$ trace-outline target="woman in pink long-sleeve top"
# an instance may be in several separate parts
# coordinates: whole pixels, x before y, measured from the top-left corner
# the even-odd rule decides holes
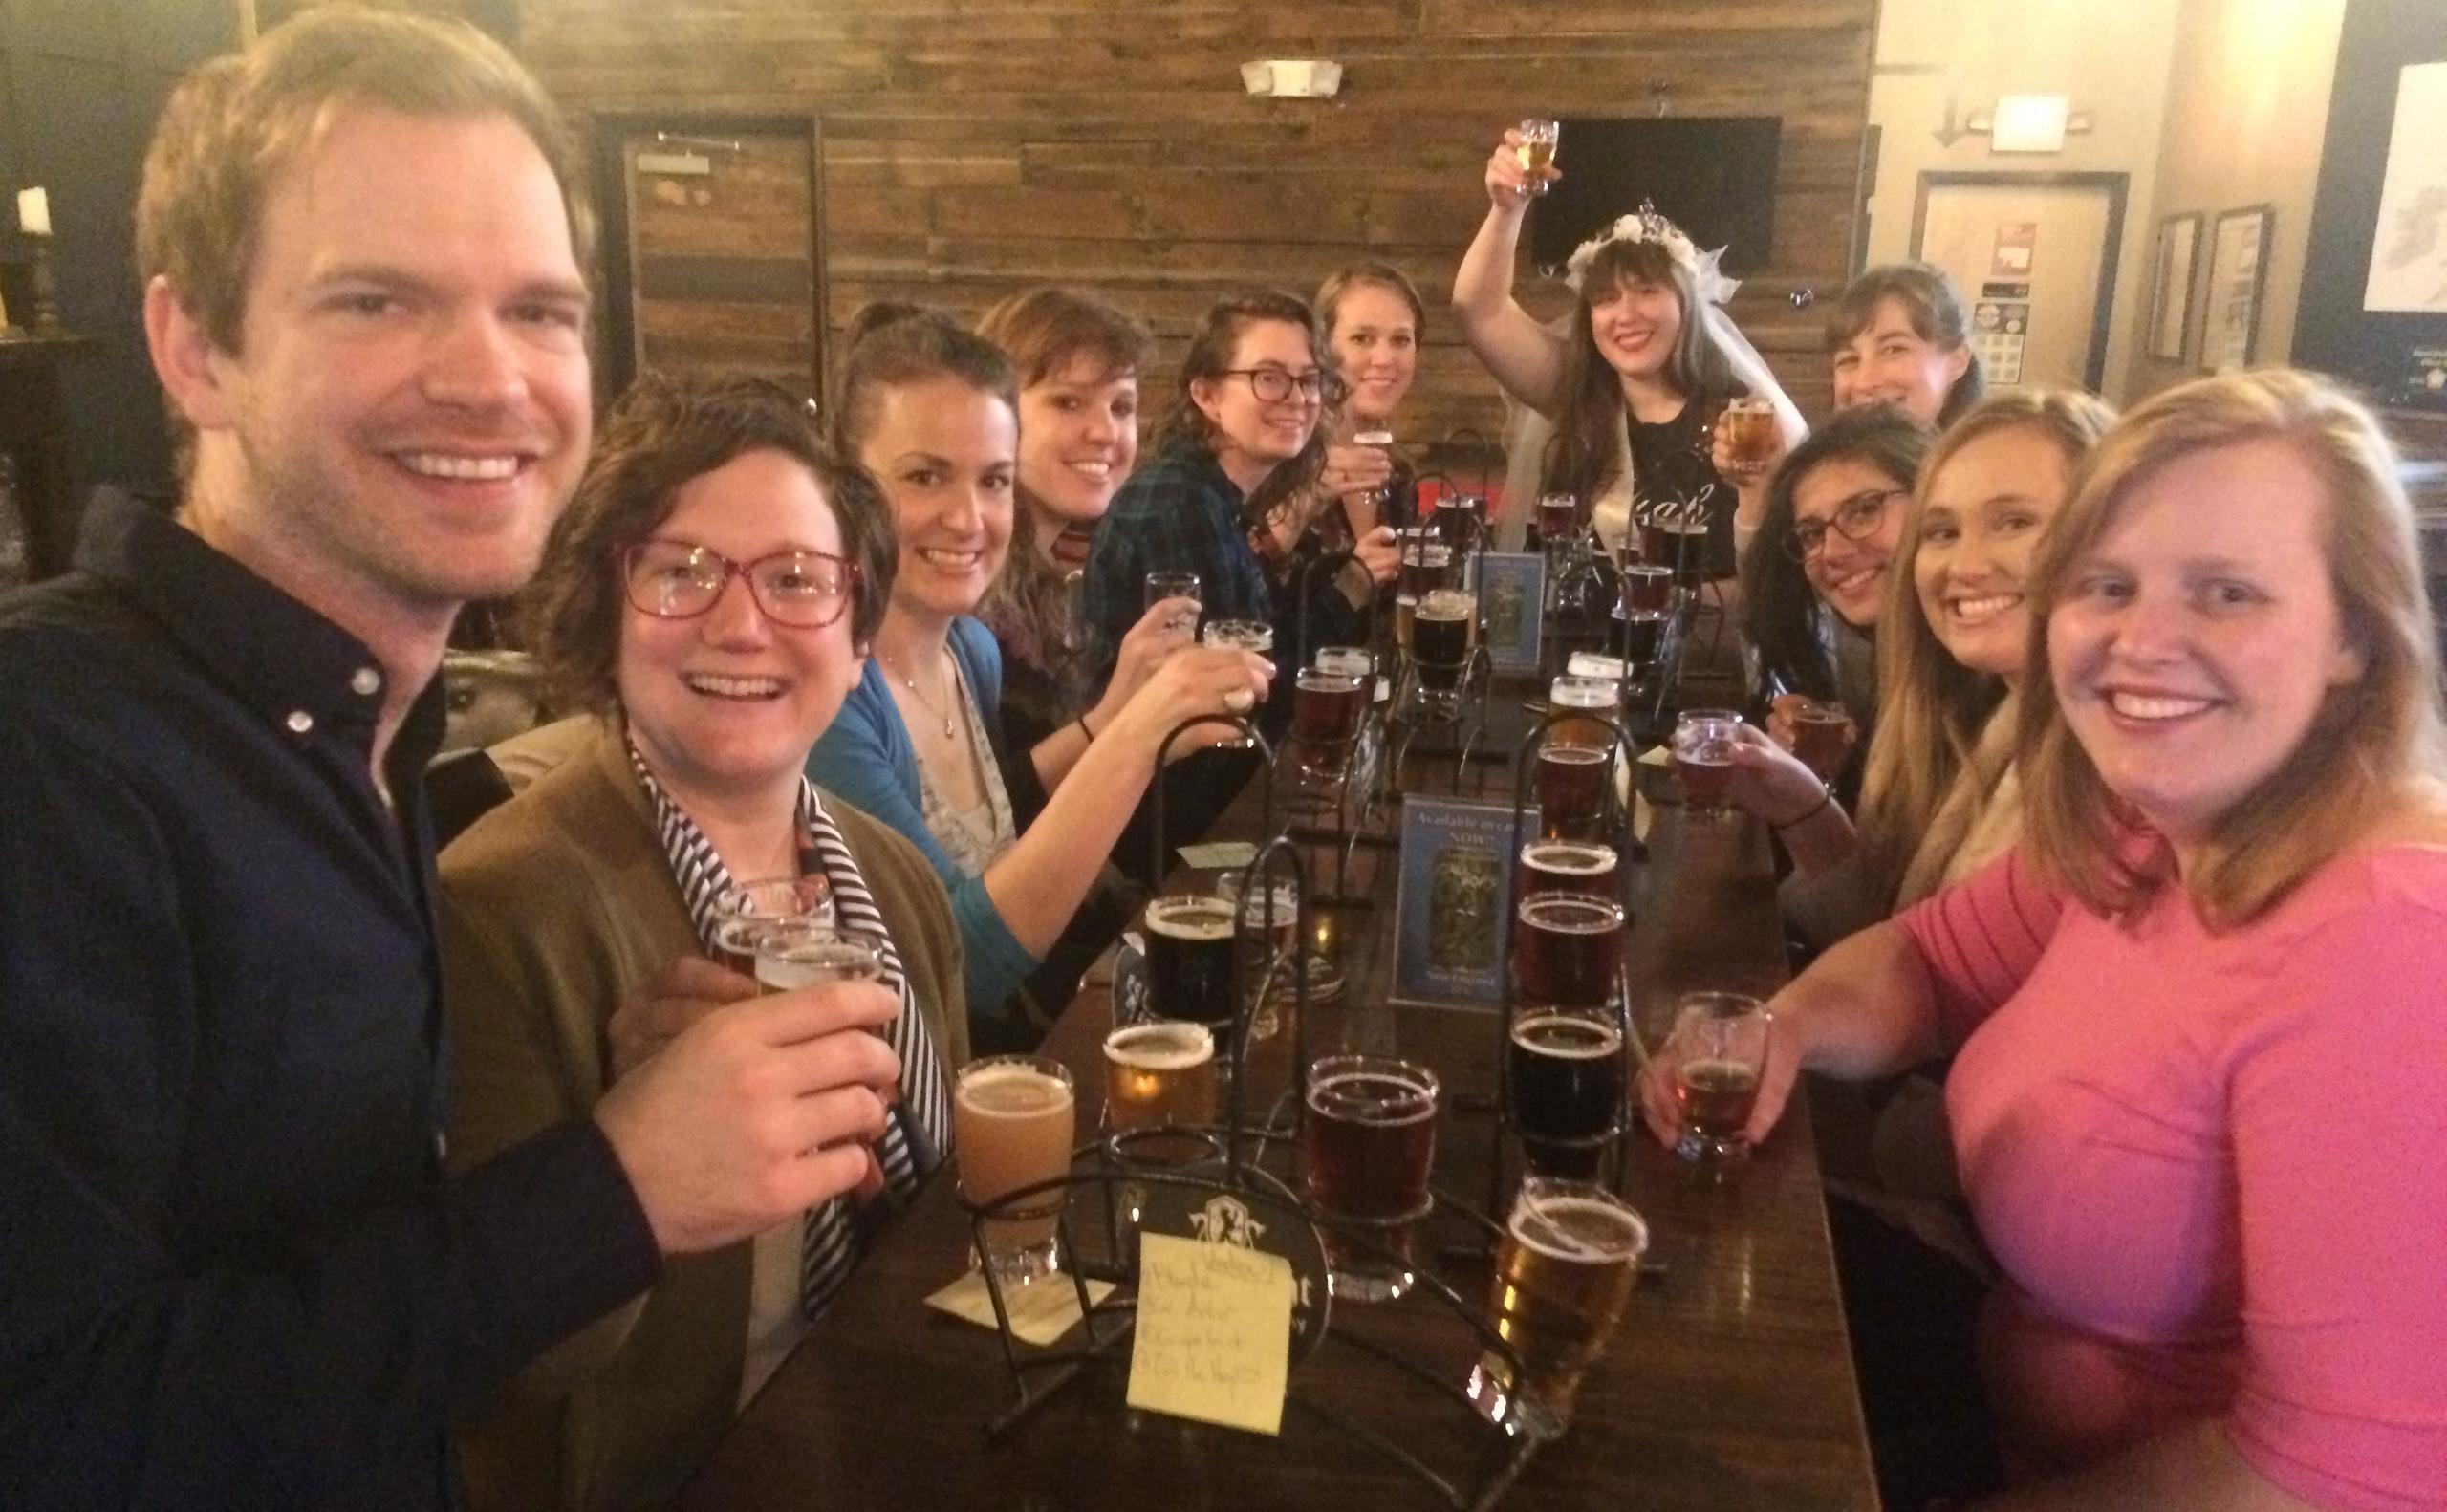
[[[2205,380],[2159,396],[2133,413],[2088,464],[2032,577],[2033,661],[2021,724],[2025,840],[1995,867],[1834,949],[1775,999],[1774,1046],[1752,1133],[1771,1127],[1800,1069],[1851,1077],[1884,1072],[1956,1048],[1947,1098],[1967,1195],[2006,1277],[1984,1317],[1982,1368],[2001,1430],[2025,1484],[1996,1506],[2402,1509],[2447,1507],[2447,742],[2437,705],[2438,667],[2410,514],[2388,446],[2368,415],[2318,378],[2266,370]],[[1670,1087],[1643,1085],[1652,1125],[1672,1123]]]

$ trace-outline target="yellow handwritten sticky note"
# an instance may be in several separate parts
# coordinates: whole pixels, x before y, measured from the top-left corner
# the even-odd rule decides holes
[[[1023,1285],[1005,1285],[1004,1298],[1016,1337],[1037,1347],[1050,1346],[1078,1324],[1081,1314],[1071,1277],[1056,1274]],[[929,1306],[991,1330],[997,1328],[992,1300],[982,1273],[971,1271],[925,1299]],[[1115,1289],[1111,1283],[1090,1281],[1085,1284],[1091,1307],[1098,1304]]]
[[[1285,1401],[1294,1282],[1290,1265],[1284,1258],[1243,1247],[1142,1232],[1137,1321],[1127,1398],[1128,1405],[1271,1436],[1278,1434]]]

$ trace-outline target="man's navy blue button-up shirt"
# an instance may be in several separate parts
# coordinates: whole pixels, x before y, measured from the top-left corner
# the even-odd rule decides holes
[[[370,752],[388,675],[361,643],[151,508],[107,493],[89,511],[76,573],[0,602],[0,1501],[31,1506],[424,1507],[451,1500],[444,1427],[453,1407],[647,1285],[658,1264],[649,1229],[608,1145],[591,1122],[556,1129],[460,1179],[445,1178],[438,1156],[447,1081],[430,906],[434,876],[419,778],[443,728],[439,687],[426,688],[386,757],[390,807],[373,783]]]

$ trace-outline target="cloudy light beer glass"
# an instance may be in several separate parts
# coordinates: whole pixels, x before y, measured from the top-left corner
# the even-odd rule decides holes
[[[1497,1352],[1485,1355],[1470,1386],[1474,1396],[1505,1393],[1524,1432],[1535,1438],[1553,1438],[1567,1428],[1582,1377],[1609,1345],[1635,1282],[1649,1232],[1638,1213],[1604,1188],[1587,1183],[1532,1177],[1524,1181],[1507,1220],[1489,1296],[1494,1328],[1521,1358],[1522,1377],[1513,1380],[1509,1362]]]
[[[878,981],[882,974],[882,940],[873,933],[799,920],[779,920],[765,922],[753,940],[753,974],[761,990],[767,993],[792,991],[831,983]]]
[[[986,1205],[1027,1186],[1066,1174],[1074,1135],[1074,1097],[1071,1074],[1060,1063],[1042,1056],[997,1056],[972,1061],[959,1070],[953,1092],[959,1193],[970,1204]],[[985,1262],[1002,1282],[1024,1284],[1058,1270],[1056,1225],[1063,1204],[1064,1189],[1055,1189],[984,1222]]]
[[[1770,1015],[1759,999],[1724,991],[1686,993],[1678,1005],[1676,1026],[1661,1053],[1671,1070],[1680,1123],[1678,1152],[1684,1159],[1704,1165],[1729,1165],[1746,1159],[1750,1146],[1745,1131],[1753,1112],[1767,1051]]]
[[[1298,1164],[1305,1198],[1327,1223],[1324,1229],[1332,1294],[1337,1301],[1389,1302],[1403,1295],[1417,1280],[1412,1249],[1418,1225],[1433,1210],[1432,1175],[1440,1087],[1434,1072],[1414,1063],[1375,1055],[1338,1055],[1317,1059],[1309,1069]]]

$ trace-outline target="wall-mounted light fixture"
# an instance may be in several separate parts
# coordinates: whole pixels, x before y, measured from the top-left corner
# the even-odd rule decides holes
[[[1991,128],[1991,150],[2000,153],[2050,153],[2063,151],[2071,110],[2068,97],[2058,95],[2023,95],[2001,97],[1993,113]]]
[[[1332,97],[1338,92],[1343,71],[1341,63],[1324,59],[1275,59],[1243,63],[1241,71],[1245,89],[1249,94],[1284,97]]]

